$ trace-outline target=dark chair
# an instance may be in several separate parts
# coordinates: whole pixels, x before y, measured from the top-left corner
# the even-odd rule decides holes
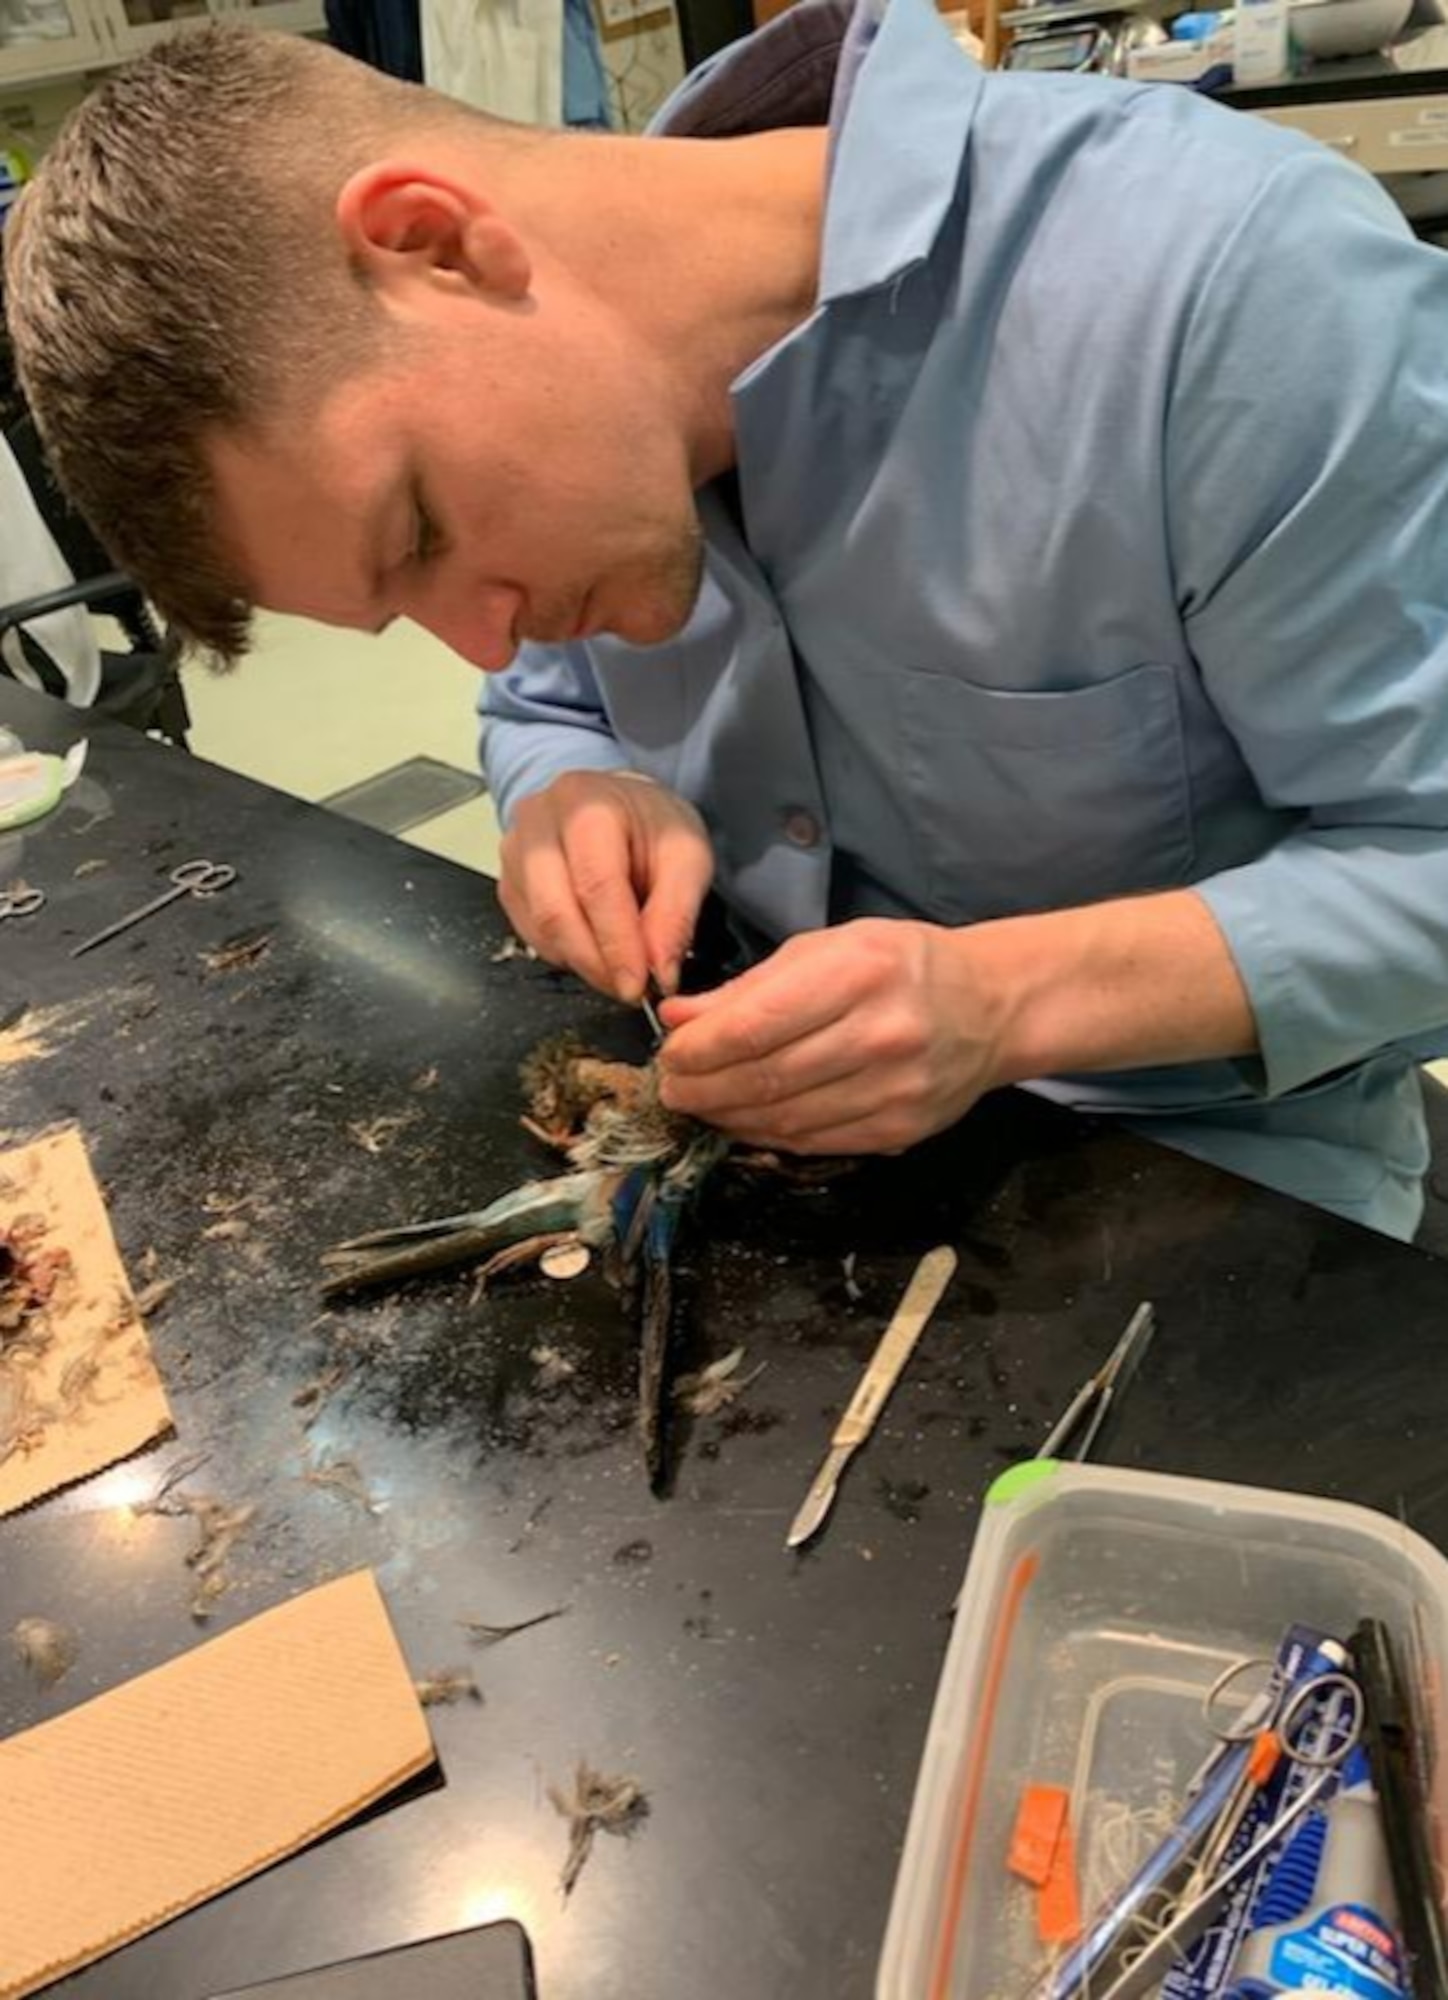
[[[77,605],[117,620],[126,641],[127,651],[101,651],[101,685],[93,706],[95,711],[186,748],[191,719],[180,675],[180,647],[175,638],[162,631],[135,582],[116,568],[86,523],[68,504],[54,481],[32,418],[24,412],[7,425],[5,435],[37,507],[76,583],[0,608],[0,637],[18,628],[21,647],[42,689],[64,700],[67,686],[59,668],[24,625],[49,613]],[[0,651],[0,675],[10,672]]]

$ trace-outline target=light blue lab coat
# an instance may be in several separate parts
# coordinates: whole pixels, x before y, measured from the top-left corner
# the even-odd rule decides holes
[[[927,0],[862,1],[853,14],[829,2],[799,7],[689,80],[666,114],[666,129],[704,135],[830,118],[832,152],[818,309],[733,385],[744,536],[720,490],[701,494],[708,572],[694,617],[678,641],[644,650],[610,639],[524,655],[486,686],[485,766],[503,811],[565,769],[638,767],[693,799],[709,824],[726,899],[771,938],[861,914],[907,915],[954,925],[1193,883],[1218,920],[1249,991],[1262,1058],[1041,1081],[1066,1103],[1128,1115],[1188,1151],[1403,1236],[1417,1224],[1426,1145],[1415,1054],[1443,1050],[1448,1019],[1448,255],[1416,243],[1372,179],[1311,141],[1169,87],[983,72],[956,48]]]

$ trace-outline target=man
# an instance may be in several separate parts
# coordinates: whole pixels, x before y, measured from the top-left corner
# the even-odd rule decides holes
[[[624,1000],[675,982],[708,883],[775,953],[711,993],[667,1002],[666,1100],[756,1142],[830,1151],[904,1147],[1010,1080],[1135,1118],[1168,1141],[1405,1237],[1417,1223],[1426,1146],[1415,1058],[1448,1018],[1448,261],[1417,244],[1367,177],[1299,138],[1168,90],[982,73],[957,51],[925,0],[803,6],[687,83],[653,140],[577,139],[499,128],[303,45],[216,29],[147,57],[82,108],[23,202],[6,256],[19,364],[66,481],[173,617],[224,654],[241,650],[251,602],[366,629],[411,616],[487,671],[487,768],[506,820],[502,898],[524,937]]]

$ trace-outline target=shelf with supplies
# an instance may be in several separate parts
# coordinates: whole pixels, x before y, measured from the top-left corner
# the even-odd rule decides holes
[[[1270,86],[1231,89],[1221,100],[1235,108],[1282,123],[1311,135],[1378,176],[1448,172],[1448,27],[1438,27],[1411,39],[1380,57],[1320,64],[1302,75]]]
[[[1379,56],[1318,61],[1302,72],[1269,85],[1229,87],[1211,92],[1219,103],[1301,130],[1380,177],[1422,177],[1448,173],[1448,23],[1448,19],[1407,35]],[[1011,68],[1068,71],[1092,70],[1171,87],[1192,87],[1205,73],[1229,77],[1232,57],[1230,27],[1205,42],[1168,41],[1162,25],[1183,8],[1180,0],[1046,0],[992,15],[987,1],[987,47],[995,30],[997,62]],[[1003,33],[1015,36],[1007,49],[999,41]]]
[[[1101,19],[1107,16],[1131,15],[1153,20],[1164,19],[1181,10],[1181,0],[1038,0],[1038,4],[1002,12],[998,19],[1003,29],[1040,31]]]
[[[259,26],[318,33],[324,26],[323,0],[159,0],[0,0],[0,89],[47,83],[113,67],[189,22],[211,19],[245,20]]]

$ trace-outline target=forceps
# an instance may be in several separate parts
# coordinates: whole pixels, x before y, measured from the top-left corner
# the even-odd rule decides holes
[[[1155,1332],[1155,1310],[1150,1302],[1143,1302],[1132,1316],[1124,1333],[1100,1368],[1082,1385],[1035,1455],[1041,1459],[1069,1459],[1080,1463],[1088,1459],[1097,1445],[1115,1403],[1126,1392],[1140,1365]]]

